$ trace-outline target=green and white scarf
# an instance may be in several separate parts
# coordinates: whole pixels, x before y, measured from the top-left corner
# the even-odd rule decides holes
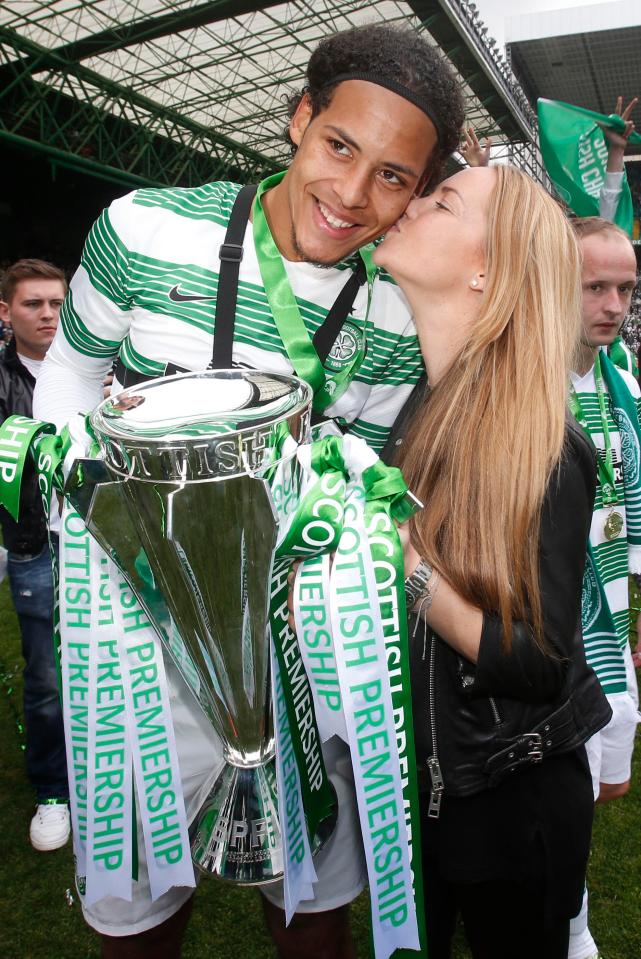
[[[607,348],[607,354],[611,361],[619,368],[628,372],[638,380],[639,372],[637,361],[635,355],[623,340],[621,336],[617,336]]]
[[[603,536],[602,527],[609,510],[602,502],[603,485],[598,488],[582,590],[582,628],[587,661],[595,671],[606,693],[624,692],[626,688],[626,675],[623,651],[627,638],[627,572],[641,573],[641,433],[637,403],[625,381],[604,350],[600,350],[594,378],[599,376],[599,365],[607,389],[606,408],[620,437],[622,477],[616,484],[619,501],[613,509],[625,516],[624,535],[609,541]],[[603,428],[592,397],[583,395],[578,411],[574,400],[570,405],[586,433],[598,447],[602,446]],[[622,575],[616,574],[620,567]]]

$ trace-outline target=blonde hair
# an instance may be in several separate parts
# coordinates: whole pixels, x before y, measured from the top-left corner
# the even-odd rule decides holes
[[[463,350],[432,391],[426,406],[416,414],[398,460],[409,486],[427,506],[411,520],[412,544],[441,571],[457,592],[473,604],[502,618],[507,649],[511,643],[513,619],[531,621],[537,641],[544,648],[538,574],[540,515],[546,488],[563,449],[569,373],[581,326],[580,256],[577,241],[562,210],[540,186],[516,168],[496,165],[496,183],[490,201],[486,242],[486,283],[479,314]]]

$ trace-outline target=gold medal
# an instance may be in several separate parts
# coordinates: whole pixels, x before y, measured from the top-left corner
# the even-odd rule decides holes
[[[604,532],[605,538],[609,541],[615,539],[621,532],[623,528],[623,518],[621,514],[615,511],[611,511],[604,524]]]

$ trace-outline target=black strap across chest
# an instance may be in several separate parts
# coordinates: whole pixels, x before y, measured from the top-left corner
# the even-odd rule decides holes
[[[232,367],[232,360],[240,264],[243,257],[243,242],[252,204],[257,190],[257,185],[246,185],[241,188],[236,197],[228,223],[225,238],[219,249],[220,267],[216,300],[213,350],[208,369],[228,369]],[[311,340],[322,364],[326,360],[347,317],[350,313],[359,289],[366,282],[366,269],[360,256],[358,265],[350,274],[322,323]],[[128,369],[119,357],[115,366],[115,375],[119,383],[125,388],[144,382],[154,377]],[[170,362],[163,371],[165,376],[189,371]]]
[[[240,263],[243,256],[243,241],[252,203],[257,190],[257,185],[244,185],[237,195],[228,223],[225,239],[219,250],[220,266],[215,312],[214,341],[210,369],[231,369],[234,336]]]

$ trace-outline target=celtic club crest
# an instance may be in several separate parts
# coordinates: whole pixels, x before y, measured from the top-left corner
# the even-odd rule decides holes
[[[337,337],[327,358],[325,365],[328,369],[336,372],[340,370],[351,363],[362,348],[363,337],[361,331],[358,326],[349,322],[345,322]]]
[[[587,558],[583,579],[581,601],[581,615],[582,629],[584,634],[588,632],[597,620],[601,612],[601,600],[599,586],[596,574],[591,557],[589,555]]]

